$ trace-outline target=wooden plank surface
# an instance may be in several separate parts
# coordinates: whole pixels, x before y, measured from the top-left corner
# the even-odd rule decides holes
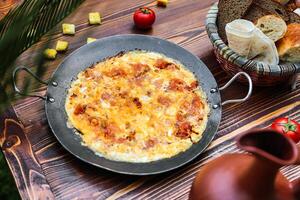
[[[36,98],[26,98],[15,103],[1,119],[2,127],[5,120],[11,118],[20,122],[20,128],[15,127],[19,124],[9,120],[7,121],[17,130],[13,132],[2,131],[0,138],[2,148],[10,165],[21,195],[25,199],[44,199],[47,195],[49,199],[143,199],[187,199],[190,187],[196,172],[207,162],[223,153],[239,151],[234,144],[233,139],[236,135],[251,128],[268,126],[275,117],[282,116],[290,116],[300,121],[300,90],[299,85],[295,91],[290,91],[289,87],[285,85],[275,87],[267,88],[255,88],[252,97],[245,103],[229,105],[223,108],[222,120],[217,135],[214,140],[205,152],[191,163],[177,170],[160,175],[143,177],[120,175],[85,164],[68,153],[55,139],[48,126],[44,110],[44,102]],[[198,56],[205,62],[214,75],[219,85],[223,85],[229,78],[220,68],[213,54],[211,45],[206,34],[204,24],[206,14],[209,8],[216,0],[195,0],[191,1],[179,0],[171,0],[167,8],[157,8],[153,0],[87,0],[63,22],[76,24],[76,36],[63,36],[59,25],[47,35],[52,37],[50,43],[53,47],[58,39],[67,40],[70,44],[69,50],[64,54],[60,54],[57,59],[46,63],[46,72],[43,79],[49,79],[59,63],[74,50],[85,44],[87,37],[101,38],[107,36],[128,33],[134,33],[154,35],[176,43]],[[132,12],[142,6],[148,6],[154,9],[157,15],[157,20],[152,30],[144,32],[134,29],[132,21]],[[40,42],[22,54],[17,63],[34,68],[33,61],[41,46],[47,41],[44,37]],[[221,95],[223,99],[235,98],[243,96],[247,90],[245,86],[235,83]],[[103,24],[99,26],[88,26],[87,16],[90,11],[100,11],[103,17]],[[289,166],[281,169],[291,180],[300,177],[299,167]],[[3,142],[17,134],[17,144],[6,147]],[[45,92],[45,86],[39,86],[32,91],[41,94]],[[39,178],[30,180],[30,171],[35,171]],[[44,190],[36,190],[34,185],[43,185]],[[23,188],[25,183],[27,189]]]
[[[20,0],[0,0],[0,19],[2,19],[8,12],[11,8],[15,6],[22,1]]]

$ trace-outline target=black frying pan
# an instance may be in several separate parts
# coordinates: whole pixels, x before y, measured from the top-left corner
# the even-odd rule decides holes
[[[168,41],[153,37],[141,35],[119,35],[101,39],[89,44],[85,45],[72,53],[62,62],[54,73],[50,81],[45,82],[36,77],[27,67],[20,67],[16,68],[13,75],[15,85],[17,72],[24,69],[42,83],[48,85],[46,96],[28,95],[29,96],[39,97],[45,100],[45,109],[49,124],[55,136],[65,149],[78,158],[93,165],[112,171],[125,174],[140,175],[145,175],[162,173],[179,167],[194,159],[197,156],[206,148],[213,138],[217,131],[221,117],[221,106],[225,104],[244,101],[251,95],[252,89],[252,83],[250,78],[246,73],[242,72],[238,73],[222,88],[218,88],[217,84],[213,76],[204,63],[191,53],[177,45]],[[147,163],[133,163],[114,161],[98,156],[88,148],[81,145],[81,137],[73,133],[75,131],[67,127],[67,115],[64,106],[67,93],[71,83],[76,78],[77,74],[93,64],[104,59],[115,55],[122,51],[139,49],[152,51],[165,54],[167,56],[177,60],[184,64],[187,68],[195,74],[204,92],[206,93],[210,108],[210,113],[206,129],[201,140],[186,151],[171,158],[161,160]],[[231,100],[221,103],[221,100],[219,91],[225,89],[238,75],[244,75],[249,81],[249,90],[247,96],[243,99]],[[17,93],[24,95],[18,88],[14,85]]]

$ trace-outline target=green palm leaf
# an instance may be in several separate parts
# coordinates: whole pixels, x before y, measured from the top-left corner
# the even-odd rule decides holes
[[[46,33],[50,30],[58,23],[78,7],[84,0],[24,0],[23,3],[11,10],[0,22],[0,85],[2,89],[0,87],[0,113],[14,97],[11,85],[11,73],[13,69],[15,61],[20,54],[38,41]],[[41,67],[43,63],[41,58],[37,58],[38,67],[36,71],[42,72]],[[22,89],[27,89],[27,87]]]

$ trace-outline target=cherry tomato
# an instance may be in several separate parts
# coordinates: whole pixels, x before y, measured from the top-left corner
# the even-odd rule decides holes
[[[154,11],[149,8],[145,7],[141,8],[138,8],[140,9],[136,10],[133,17],[135,25],[139,28],[142,29],[147,29],[151,28],[151,27],[155,21],[156,16],[155,15]]]
[[[283,134],[285,134],[289,137],[296,143],[298,143],[300,140],[300,124],[298,123],[294,120],[287,118],[278,118],[272,123],[271,128],[272,129],[277,131]]]

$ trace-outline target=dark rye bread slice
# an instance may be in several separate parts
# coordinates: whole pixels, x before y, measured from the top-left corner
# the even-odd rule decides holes
[[[259,6],[263,9],[264,9],[270,13],[275,14],[281,17],[284,21],[288,22],[289,20],[289,16],[288,12],[285,7],[278,2],[271,0],[255,0],[252,2],[258,6]]]
[[[257,23],[256,22],[259,18],[263,16],[272,14],[273,13],[269,12],[266,10],[255,4],[253,4],[247,11],[245,14],[242,18],[253,22],[253,23]]]
[[[252,4],[253,0],[219,0],[218,7],[218,18],[217,20],[218,32],[221,38],[225,43],[227,40],[225,29],[226,24],[231,22],[235,20],[236,19],[240,19],[246,12],[250,6]]]
[[[288,21],[289,25],[291,23],[300,23],[300,16],[299,15],[295,13],[290,11],[289,14],[289,23]]]
[[[279,3],[271,0],[254,0],[253,3],[247,11],[242,18],[245,19],[249,20],[255,23],[259,18],[265,16],[265,15],[269,15],[271,14],[279,16],[287,23],[290,21],[289,12],[285,9],[286,8]]]

